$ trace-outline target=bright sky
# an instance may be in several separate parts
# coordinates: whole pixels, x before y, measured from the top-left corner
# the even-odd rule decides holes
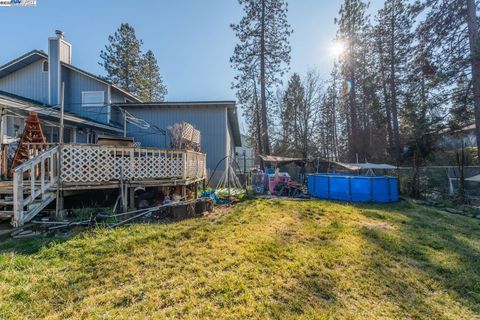
[[[168,87],[169,93],[166,100],[174,101],[197,100],[235,100],[235,93],[230,89],[234,74],[230,66],[229,60],[236,42],[235,36],[229,25],[238,22],[243,11],[236,0],[112,0],[108,1],[88,0],[37,0],[37,7],[0,7],[0,66],[5,63],[33,49],[47,50],[47,38],[54,35],[56,29],[64,30],[66,39],[73,44],[73,64],[94,74],[104,74],[103,68],[98,65],[100,52],[107,42],[107,37],[115,31],[122,22],[127,22],[134,26],[138,37],[144,41],[144,51],[151,49],[157,57],[161,69],[161,73]],[[326,80],[332,68],[333,59],[330,48],[336,29],[333,20],[337,16],[342,0],[290,0],[288,19],[294,30],[291,40],[292,52],[291,70],[303,74],[310,68],[317,68]],[[369,10],[372,12],[382,6],[383,0],[373,0]]]

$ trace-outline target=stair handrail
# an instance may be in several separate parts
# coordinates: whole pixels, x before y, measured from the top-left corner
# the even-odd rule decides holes
[[[42,198],[42,204],[51,201],[47,197],[47,191],[55,186],[59,178],[58,167],[57,169],[59,150],[58,145],[48,149],[44,152],[20,165],[13,169],[13,193],[14,215],[12,223],[15,227],[21,226],[32,218],[39,210],[44,209],[39,206],[30,210],[25,214],[24,207],[31,205],[40,195]],[[30,182],[30,196],[24,197],[25,191],[24,189],[25,175],[30,170],[29,178]],[[40,173],[38,177],[36,172],[40,165]],[[36,183],[39,179],[40,186],[38,189]],[[48,173],[45,163],[48,159]]]

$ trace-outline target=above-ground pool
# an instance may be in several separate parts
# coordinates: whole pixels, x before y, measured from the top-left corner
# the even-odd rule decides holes
[[[308,193],[312,196],[317,198],[358,202],[381,202],[379,203],[395,202],[399,200],[398,187],[398,180],[396,177],[384,176],[368,176],[348,175],[326,174],[312,174],[307,177]]]

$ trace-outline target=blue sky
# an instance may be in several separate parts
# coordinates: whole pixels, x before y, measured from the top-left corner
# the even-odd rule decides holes
[[[89,0],[37,0],[37,7],[0,7],[0,44],[0,66],[5,63],[32,49],[41,49],[47,52],[47,37],[54,35],[55,28],[63,30],[67,40],[73,44],[73,64],[94,74],[104,74],[104,70],[98,65],[100,52],[106,44],[108,35],[112,34],[123,21],[133,25],[139,38],[144,42],[144,51],[151,49],[157,57],[163,78],[168,87],[169,93],[166,99],[173,101],[196,100],[235,100],[235,94],[230,87],[235,72],[230,68],[229,60],[236,42],[230,23],[238,22],[243,11],[236,0],[111,0],[107,1]],[[288,19],[294,30],[291,40],[292,52],[291,70],[303,73],[310,68],[316,68],[327,79],[332,66],[332,57],[329,51],[329,46],[335,35],[334,18],[337,14],[342,0],[290,0]],[[370,7],[372,12],[380,7],[384,1],[373,0]]]

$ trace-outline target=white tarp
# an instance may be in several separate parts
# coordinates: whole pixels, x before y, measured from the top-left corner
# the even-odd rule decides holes
[[[480,182],[480,174],[466,179],[465,180],[467,181]]]
[[[387,170],[391,170],[396,169],[396,167],[388,164],[384,164],[366,163],[346,163],[336,162],[334,163],[338,165],[354,171],[359,170],[373,170],[377,169],[381,170],[382,169]]]

